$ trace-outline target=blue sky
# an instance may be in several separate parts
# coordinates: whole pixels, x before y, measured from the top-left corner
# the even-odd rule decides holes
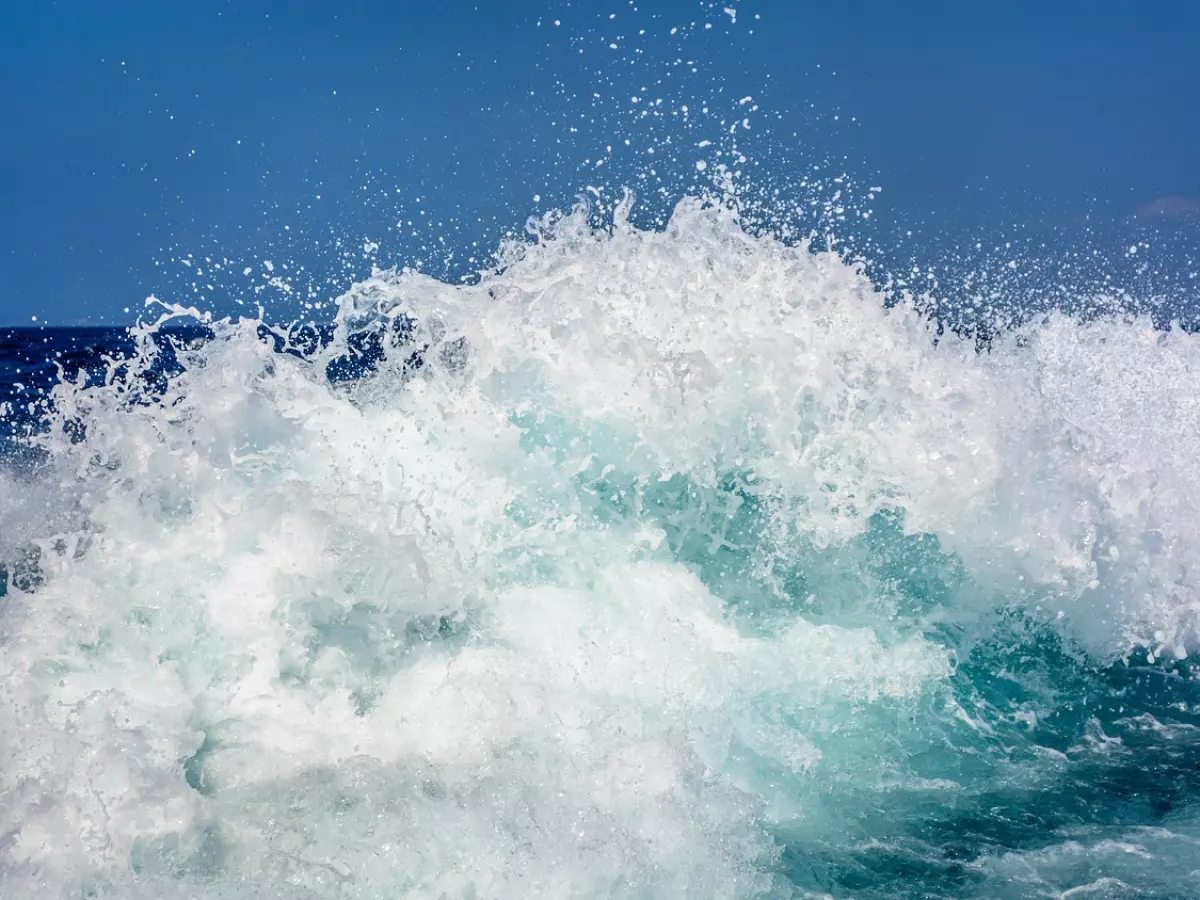
[[[453,258],[461,268],[533,212],[564,203],[596,177],[594,164],[609,145],[609,184],[676,167],[680,185],[695,169],[688,154],[663,155],[664,142],[678,148],[700,133],[671,134],[679,120],[638,121],[626,98],[667,73],[671,100],[753,96],[762,107],[758,149],[776,180],[798,178],[810,162],[835,163],[861,182],[886,188],[875,210],[876,240],[893,249],[912,230],[924,239],[914,254],[1023,229],[1045,241],[1094,240],[1120,245],[1150,224],[1168,246],[1190,241],[1200,207],[1199,4],[1184,2],[937,2],[764,0],[757,2],[472,3],[363,0],[272,2],[9,0],[0,12],[0,323],[131,321],[148,292],[228,311],[265,277],[263,259],[306,279],[317,297],[369,271],[362,244],[375,240],[383,264]],[[268,290],[256,296],[283,309],[288,299]],[[230,260],[215,276],[201,261]],[[1186,267],[1184,257],[1168,257],[1160,265]]]

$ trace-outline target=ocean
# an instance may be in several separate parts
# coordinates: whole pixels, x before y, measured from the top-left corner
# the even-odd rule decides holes
[[[207,318],[176,308],[136,330],[9,330],[0,335],[0,379],[7,386],[0,533],[0,896],[98,898],[1193,898],[1200,879],[1200,696],[1193,662],[1200,611],[1200,338],[1135,316],[1051,314],[979,341],[946,331],[910,302],[891,302],[836,252],[748,233],[722,204],[687,200],[662,229],[594,225],[582,209],[502,252],[503,264],[471,283],[449,284],[409,271],[377,272],[338,300],[336,321],[294,328]]]

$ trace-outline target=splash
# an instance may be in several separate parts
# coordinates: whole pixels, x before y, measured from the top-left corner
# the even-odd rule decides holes
[[[56,504],[5,505],[38,578],[9,584],[0,618],[0,881],[6,896],[162,897],[896,897],[899,883],[933,896],[1051,896],[1170,884],[1200,862],[1191,796],[1197,712],[1188,659],[1197,646],[1198,477],[1197,338],[1141,319],[1048,317],[977,350],[975,341],[939,334],[911,296],[892,303],[836,252],[748,233],[728,204],[686,199],[658,232],[629,225],[625,206],[602,228],[582,209],[540,220],[474,283],[450,285],[411,271],[379,271],[341,298],[335,332],[215,320],[181,309],[135,332],[133,356],[111,360],[102,385],[58,384],[36,490],[54,490]],[[162,335],[183,319],[204,321],[201,339],[173,341],[165,367]]]

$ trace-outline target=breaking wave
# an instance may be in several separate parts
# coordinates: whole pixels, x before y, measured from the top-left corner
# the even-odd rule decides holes
[[[0,480],[7,595],[0,599],[0,886],[5,896],[186,897],[942,897],[1171,896],[1200,871],[1200,715],[1190,667],[1200,611],[1200,338],[1135,317],[1051,315],[979,343],[938,331],[913,297],[894,302],[836,253],[747,233],[723,205],[685,200],[663,230],[595,226],[584,209],[539,223],[535,240],[507,245],[495,270],[456,286],[408,271],[378,272],[341,298],[335,329],[210,320],[181,308],[134,332],[132,353],[112,355],[101,378],[57,384],[34,473]]]

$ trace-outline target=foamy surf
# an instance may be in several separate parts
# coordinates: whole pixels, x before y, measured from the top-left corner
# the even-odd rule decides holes
[[[36,583],[11,583],[0,618],[0,882],[7,897],[888,897],[919,889],[927,896],[1106,896],[1173,885],[1200,865],[1195,815],[1183,801],[1195,785],[1197,712],[1188,659],[1197,646],[1198,338],[1135,319],[1053,317],[995,339],[989,351],[935,331],[913,302],[888,305],[866,277],[833,253],[747,234],[727,207],[687,200],[662,231],[590,226],[585,209],[540,223],[537,241],[506,246],[499,269],[455,286],[410,272],[379,272],[342,297],[333,342],[279,333],[297,352],[275,353],[256,322],[209,322],[213,339],[178,348],[174,375],[155,377],[151,328],[101,387],[58,386],[39,479],[14,491],[52,491],[61,503],[5,506],[38,568]],[[366,333],[374,354],[353,379],[330,378],[361,346]]]

